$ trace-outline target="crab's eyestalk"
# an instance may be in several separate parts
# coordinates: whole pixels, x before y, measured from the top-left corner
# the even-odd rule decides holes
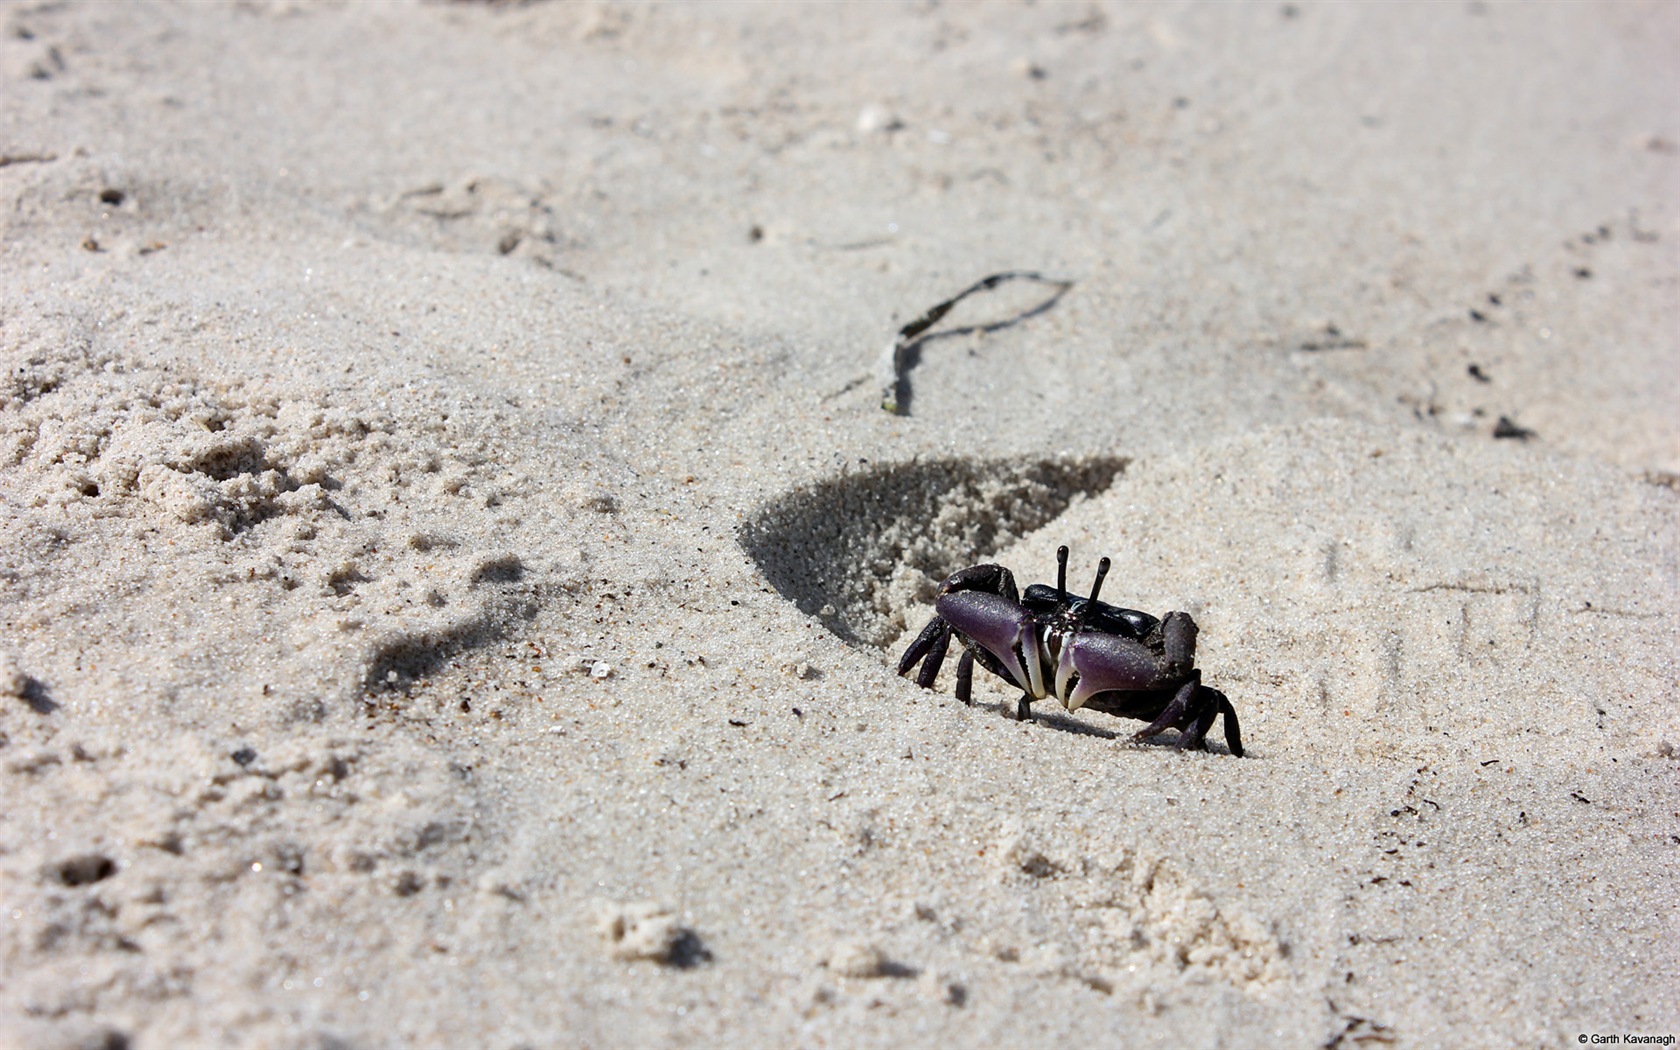
[[[1095,579],[1088,601],[1088,607],[1095,608],[1102,584],[1111,566],[1111,559],[1105,556],[1099,560]]]
[[[1060,545],[1057,552],[1058,568],[1058,579],[1057,588],[1059,601],[1064,604],[1067,602],[1066,581],[1066,574],[1070,551],[1068,545]]]

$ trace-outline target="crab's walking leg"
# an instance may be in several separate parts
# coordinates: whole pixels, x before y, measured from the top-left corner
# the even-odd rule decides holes
[[[1193,713],[1189,724],[1181,733],[1176,746],[1180,750],[1190,750],[1205,749],[1205,736],[1220,713],[1216,702],[1199,689],[1192,705]]]
[[[959,660],[956,675],[955,694],[957,699],[966,705],[972,705],[972,681],[974,662],[974,655],[965,648]]]
[[[1234,756],[1240,757],[1244,754],[1237,717],[1233,706],[1222,692],[1209,689],[1214,695],[1217,708],[1224,718],[1225,735],[1229,749]]]
[[[1131,739],[1135,742],[1139,742],[1154,736],[1169,728],[1175,728],[1185,723],[1189,708],[1200,682],[1200,672],[1195,670],[1191,676],[1179,689],[1172,700],[1152,723],[1144,729],[1137,732]]]
[[[901,656],[897,669],[897,674],[903,676],[919,661],[929,653],[942,636],[948,645],[949,625],[936,616],[927,625]],[[942,646],[940,652],[945,652]]]
[[[932,689],[936,679],[946,657],[952,633],[949,625],[944,625],[945,629],[936,637],[916,681],[919,686],[925,689]]]

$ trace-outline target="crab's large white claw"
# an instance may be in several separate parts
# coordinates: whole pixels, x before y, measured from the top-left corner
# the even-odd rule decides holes
[[[1046,649],[1056,653],[1056,666],[1054,695],[1062,704],[1065,710],[1073,712],[1083,705],[1083,699],[1075,703],[1070,697],[1069,684],[1076,672],[1073,661],[1073,641],[1077,636],[1071,633],[1063,633],[1052,638],[1046,638]]]
[[[1082,706],[1092,697],[1107,690],[1132,691],[1150,687],[1156,679],[1158,668],[1154,655],[1142,644],[1120,636],[1087,632],[1075,636],[1068,647],[1068,660],[1080,677],[1066,697],[1065,703],[1070,712]]]
[[[1043,660],[1041,656],[1038,637],[1033,624],[1029,622],[1022,624],[1014,651],[1024,655],[1027,675],[1023,681],[1026,689],[1035,700],[1044,698],[1048,694],[1045,686]]]
[[[959,590],[941,595],[936,604],[937,614],[959,632],[976,642],[996,658],[1023,688],[1042,698],[1043,673],[1037,658],[1037,643],[1033,633],[1033,616],[1017,603],[1001,595],[978,590]],[[1026,667],[1017,652],[1025,656]]]

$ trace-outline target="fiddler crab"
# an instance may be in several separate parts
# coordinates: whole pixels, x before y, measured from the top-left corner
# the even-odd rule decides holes
[[[1178,749],[1206,749],[1205,738],[1219,714],[1224,716],[1224,736],[1233,756],[1244,755],[1236,713],[1224,693],[1202,684],[1200,670],[1194,666],[1198,627],[1189,613],[1174,611],[1162,618],[1097,601],[1111,561],[1101,557],[1089,598],[1071,596],[1065,588],[1069,547],[1059,547],[1057,585],[1034,584],[1019,594],[1010,569],[993,563],[961,569],[940,585],[935,617],[903,653],[896,672],[903,676],[922,661],[916,683],[932,689],[954,635],[963,648],[956,675],[955,696],[970,705],[974,663],[1023,690],[1014,715],[1022,721],[1031,720],[1030,704],[1051,695],[1070,713],[1083,707],[1150,723],[1131,738],[1139,742],[1171,728],[1179,730]]]

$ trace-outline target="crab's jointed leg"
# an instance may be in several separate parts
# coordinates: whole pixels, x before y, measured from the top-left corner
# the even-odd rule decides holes
[[[943,655],[949,642],[950,625],[936,616],[925,627],[904,653],[899,662],[896,673],[901,676],[905,674],[920,660],[931,653],[935,646],[939,646],[939,660],[943,660]],[[919,675],[917,683],[925,688],[931,685],[931,678],[924,683]],[[936,675],[938,668],[936,663],[933,671]]]
[[[956,698],[966,705],[972,705],[972,681],[974,662],[974,657],[972,652],[965,648],[959,660],[956,674],[955,693]]]
[[[1169,728],[1176,728],[1186,722],[1190,706],[1200,683],[1200,672],[1196,669],[1176,692],[1172,701],[1168,703],[1159,716],[1148,726],[1134,734],[1133,741],[1140,742],[1156,735]]]
[[[931,689],[945,660],[952,635],[950,626],[940,621],[943,628],[933,640],[929,653],[917,678],[917,684],[923,688]]]

